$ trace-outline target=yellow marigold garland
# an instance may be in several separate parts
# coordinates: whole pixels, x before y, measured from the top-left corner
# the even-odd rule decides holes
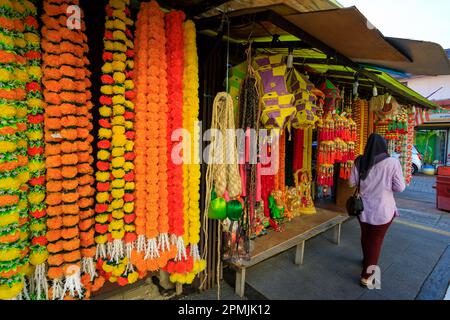
[[[131,31],[127,28],[132,26],[133,22],[129,17],[128,0],[111,0],[106,8],[107,18],[104,44],[105,48],[102,80],[104,84],[101,89],[103,95],[101,100],[111,109],[107,118],[102,119],[100,124],[112,128],[107,130],[108,134],[104,138],[111,139],[110,145],[106,144],[100,152],[105,153],[97,165],[99,169],[111,169],[111,181],[98,183],[97,188],[101,193],[109,193],[110,197],[100,199],[105,203],[110,200],[108,212],[112,213],[108,220],[103,220],[97,231],[102,232],[109,231],[107,250],[109,261],[101,261],[106,258],[105,252],[101,253],[99,262],[108,280],[123,285],[136,281],[137,275],[131,262],[131,252],[136,238],[134,220],[134,163],[134,104],[130,101],[134,99],[134,84],[132,79],[134,48]],[[123,53],[107,49],[124,46],[128,49]],[[105,205],[97,211],[100,216],[104,216]],[[125,24],[125,29],[121,28]],[[116,26],[121,26],[119,30]],[[103,227],[108,225],[108,229]]]
[[[30,250],[30,264],[36,268],[30,280],[34,282],[34,291],[30,294],[37,299],[48,299],[48,288],[46,272],[46,263],[48,256],[46,233],[45,180],[44,134],[43,129],[43,119],[44,107],[42,99],[41,78],[41,74],[35,74],[29,73],[29,81],[26,86],[28,110],[28,130],[27,134],[29,142],[28,147],[29,164],[28,165],[30,173],[28,201],[29,202],[30,232],[31,239]],[[25,56],[28,61],[27,68],[40,67],[41,62],[39,25],[35,18],[36,14],[36,9],[34,8],[31,13],[25,20],[25,31],[24,36],[27,42]]]
[[[198,244],[200,240],[200,210],[199,206],[200,194],[200,180],[199,149],[198,130],[196,130],[196,123],[199,113],[199,105],[198,90],[199,86],[198,71],[198,62],[196,42],[196,32],[194,23],[190,20],[184,22],[184,58],[183,99],[183,126],[189,133],[189,141],[183,147],[184,150],[189,149],[184,160],[188,162],[183,164],[184,184],[184,225],[185,231],[184,240],[186,245],[190,245],[189,251],[190,255],[193,259],[193,267],[191,271],[186,273],[172,273],[170,277],[171,281],[190,284],[198,273],[205,269],[206,262],[200,259]]]
[[[29,275],[32,270],[29,265],[29,243],[28,234],[29,230],[28,203],[27,197],[29,174],[27,151],[28,146],[27,137],[27,112],[26,93],[25,89],[28,78],[25,64],[27,60],[17,58],[24,53],[26,45],[23,20],[27,16],[32,13],[33,6],[27,1],[9,1],[0,3],[0,16],[4,22],[0,26],[0,52],[2,59],[0,63],[0,118],[2,122],[0,126],[0,151],[3,156],[0,163],[0,299],[10,299],[18,296],[24,287],[24,275]],[[5,60],[12,56],[15,61]],[[27,291],[23,290],[26,299]],[[21,293],[21,298],[25,297]]]

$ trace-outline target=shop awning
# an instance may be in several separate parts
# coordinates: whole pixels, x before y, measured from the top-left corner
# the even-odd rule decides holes
[[[409,88],[403,85],[389,75],[392,70],[393,66],[406,65],[409,69],[396,68],[395,72],[411,72],[415,67],[418,71],[428,67],[432,74],[450,74],[450,65],[447,58],[443,61],[425,63],[420,57],[420,46],[416,46],[418,41],[386,38],[368,23],[366,18],[354,7],[350,8],[284,15],[267,8],[252,9],[250,14],[247,10],[233,12],[226,18],[230,25],[229,33],[225,27],[223,15],[197,20],[197,30],[206,32],[222,38],[229,34],[229,39],[246,44],[250,38],[258,42],[259,47],[268,49],[285,48],[286,55],[289,49],[300,49],[294,51],[294,56],[302,60],[301,63],[335,68],[342,67],[351,70],[351,77],[357,76],[366,80],[368,84],[386,88],[390,93],[399,98],[406,104],[412,104],[425,108],[439,108],[436,104],[428,100]],[[440,45],[435,44],[429,48],[434,55],[438,57],[446,54]],[[418,59],[417,65],[413,58]]]
[[[347,8],[303,13],[285,16],[285,18],[316,38],[320,39],[327,45],[356,62],[369,64],[407,73],[425,75],[450,75],[450,61],[446,55],[444,49],[437,43],[388,37],[384,37],[356,7]]]

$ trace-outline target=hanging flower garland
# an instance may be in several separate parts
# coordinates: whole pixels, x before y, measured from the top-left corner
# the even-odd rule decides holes
[[[29,225],[28,218],[27,183],[29,179],[27,150],[28,146],[26,134],[27,128],[27,122],[26,84],[28,80],[28,75],[26,71],[26,59],[22,58],[26,45],[23,33],[24,29],[23,18],[33,11],[33,5],[27,1],[9,1],[0,3],[0,63],[0,152],[2,156],[0,160],[0,299],[10,299],[18,296],[24,287],[24,275],[28,275],[33,271],[29,267],[28,257],[29,250],[28,231]],[[27,294],[26,290],[22,291]]]
[[[95,258],[96,250],[94,238],[95,233],[94,202],[94,197],[95,189],[92,187],[95,181],[93,165],[92,148],[93,137],[90,133],[93,128],[91,111],[93,107],[90,90],[91,84],[89,77],[91,75],[87,68],[89,64],[86,55],[88,51],[87,38],[84,33],[85,29],[84,21],[81,21],[81,36],[84,56],[80,59],[86,72],[84,79],[82,81],[74,82],[74,86],[69,86],[70,89],[76,87],[76,91],[80,91],[86,95],[86,102],[77,104],[78,141],[77,139],[78,173],[77,177],[78,183],[77,192],[79,196],[77,203],[80,210],[79,214],[80,220],[78,225],[80,234],[81,266],[81,270],[86,277],[90,277],[91,281],[96,277],[95,264]],[[102,283],[102,279],[97,279],[93,287]]]
[[[145,106],[146,128],[146,157],[145,161],[146,165],[146,182],[147,196],[145,201],[146,205],[146,235],[147,241],[144,259],[146,260],[148,271],[155,271],[159,269],[158,260],[160,256],[158,246],[158,218],[160,209],[159,186],[158,188],[159,178],[159,144],[158,140],[162,138],[158,129],[159,113],[159,104],[160,100],[158,84],[160,80],[158,71],[161,67],[161,53],[163,49],[160,44],[164,35],[164,15],[155,0],[148,4],[147,13],[149,18],[148,31],[148,61],[147,78],[148,84],[156,84],[148,86],[147,97],[147,105]],[[154,48],[154,52],[150,51]]]
[[[198,89],[199,85],[198,72],[198,62],[196,42],[196,34],[195,25],[190,19],[184,23],[184,51],[183,100],[183,127],[189,131],[189,143],[183,146],[190,148],[188,155],[184,160],[189,162],[183,165],[184,195],[184,216],[185,222],[184,226],[185,234],[184,238],[185,244],[190,244],[189,252],[193,260],[193,267],[190,273],[172,273],[170,277],[171,281],[191,284],[195,276],[205,268],[206,262],[200,259],[200,255],[198,245],[200,241],[200,210],[199,206],[200,194],[200,165],[198,164],[199,144],[198,133],[195,127],[195,123],[198,119],[199,111],[199,106]]]
[[[159,81],[159,110],[158,114],[159,118],[157,121],[159,134],[158,145],[159,154],[158,173],[159,201],[158,229],[159,235],[158,243],[159,253],[158,266],[161,268],[165,267],[168,261],[176,256],[176,247],[170,245],[169,238],[169,213],[168,200],[169,196],[168,189],[168,146],[165,137],[167,136],[168,128],[168,81],[167,72],[168,68],[167,64],[166,47],[166,37],[163,31],[157,40],[159,46],[158,51],[160,52]]]
[[[45,0],[44,8],[42,35],[43,61],[43,79],[45,107],[45,146],[47,177],[47,213],[49,217],[47,221],[47,234],[49,257],[48,262],[49,266],[48,277],[53,280],[50,296],[54,299],[88,298],[91,293],[82,286],[81,277],[81,269],[85,272],[94,272],[93,261],[95,250],[93,239],[93,191],[91,186],[93,182],[93,173],[90,143],[93,139],[90,133],[92,127],[90,114],[91,102],[89,72],[86,67],[89,63],[85,55],[88,49],[83,22],[80,30],[67,28],[67,6],[79,4],[77,0],[68,0],[63,3],[50,0]]]
[[[101,200],[105,203],[110,200],[108,213],[112,215],[103,221],[103,232],[109,231],[107,253],[110,261],[101,261],[101,268],[106,274],[107,279],[120,285],[124,285],[137,281],[137,275],[131,262],[131,254],[136,238],[134,222],[134,166],[133,162],[134,156],[134,106],[131,101],[134,97],[134,85],[132,79],[133,59],[134,53],[133,48],[132,35],[128,27],[132,26],[133,22],[129,17],[128,0],[111,0],[106,8],[107,16],[105,38],[105,45],[103,73],[102,80],[104,84],[101,89],[103,95],[101,99],[113,107],[106,105],[108,112],[99,124],[106,126],[104,138],[111,138],[110,145],[98,153],[104,153],[97,166],[111,171],[111,182],[103,181],[97,185],[101,193],[107,193]],[[106,258],[105,251],[101,255],[102,260]],[[99,213],[105,217],[104,211]]]
[[[177,251],[175,261],[180,263],[182,259],[187,259],[185,244],[183,238],[184,233],[183,190],[183,169],[182,165],[174,164],[172,157],[172,152],[179,142],[172,141],[172,132],[183,127],[182,111],[183,109],[183,81],[184,51],[183,22],[185,18],[184,13],[179,11],[172,11],[166,15],[165,19],[166,23],[166,52],[167,56],[168,94],[168,106],[169,110],[168,117],[168,129],[167,133],[168,153],[168,192],[170,196],[168,204],[170,224],[170,231],[174,236],[172,242],[176,243]],[[179,270],[186,269],[180,266]]]
[[[25,27],[24,37],[27,42],[25,56],[27,59],[27,69],[29,76],[29,81],[26,86],[28,110],[28,130],[27,134],[28,140],[28,150],[30,178],[28,183],[29,187],[28,199],[29,203],[30,229],[31,242],[30,249],[30,262],[35,268],[33,278],[36,298],[39,299],[43,298],[48,299],[48,289],[45,263],[48,257],[46,233],[45,176],[44,135],[44,107],[42,99],[41,77],[40,66],[41,62],[40,43],[39,25],[36,19],[36,8],[24,21]]]
[[[144,255],[146,248],[146,217],[147,215],[145,201],[147,193],[146,188],[146,130],[147,84],[148,52],[148,41],[147,41],[149,17],[147,10],[147,3],[141,3],[137,19],[136,26],[135,48],[136,52],[136,66],[133,79],[136,87],[135,108],[135,130],[136,138],[134,147],[135,153],[135,211],[136,217],[135,221],[137,238],[136,243],[136,247],[132,255],[132,262],[137,268],[141,278],[147,273],[147,266],[144,260]]]

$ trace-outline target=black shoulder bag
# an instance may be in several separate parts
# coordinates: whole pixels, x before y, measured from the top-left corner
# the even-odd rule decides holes
[[[360,195],[360,190],[361,176],[359,172],[358,173],[358,184],[354,193],[347,201],[346,206],[347,212],[349,216],[358,216],[364,211],[364,207],[362,199]]]

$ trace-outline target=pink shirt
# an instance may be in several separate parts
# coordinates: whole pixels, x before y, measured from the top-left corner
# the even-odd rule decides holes
[[[394,192],[402,192],[406,188],[401,166],[399,160],[394,158],[388,158],[374,165],[365,180],[361,180],[361,195],[364,206],[364,211],[359,217],[362,222],[368,223],[374,225],[381,225],[389,223],[394,217],[398,215],[394,197]],[[358,170],[353,166],[349,183],[351,187],[356,186],[358,182]]]

